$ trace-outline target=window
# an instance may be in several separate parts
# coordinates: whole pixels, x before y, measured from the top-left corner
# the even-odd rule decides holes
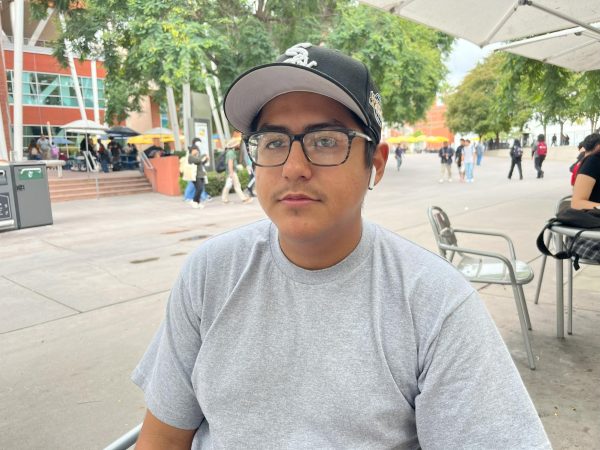
[[[28,105],[53,106],[78,107],[77,97],[73,83],[72,78],[66,75],[32,72],[23,72],[23,104]],[[79,77],[80,86],[85,107],[88,108],[93,108],[93,98],[92,79],[89,77]],[[97,80],[98,96],[99,108],[105,108],[104,85],[104,80]],[[14,103],[13,96],[13,70],[8,70],[7,76],[9,99],[9,103]]]

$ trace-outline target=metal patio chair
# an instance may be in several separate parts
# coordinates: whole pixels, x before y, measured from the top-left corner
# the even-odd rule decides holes
[[[567,331],[568,335],[572,335],[573,296],[573,265],[574,261],[572,257],[569,261],[567,285],[568,299],[568,308]],[[538,304],[547,258],[547,255],[542,255],[542,259],[539,277],[537,285],[534,303]],[[571,200],[572,196],[568,195],[560,199],[556,207],[556,215],[562,210],[571,207]],[[556,239],[564,239],[564,237],[548,232],[545,243],[547,249],[553,237]],[[597,261],[580,258],[579,257],[578,262],[581,266],[583,264],[590,265],[600,265]],[[567,248],[567,243],[563,241],[563,248]]]
[[[142,424],[140,424],[129,431],[113,442],[107,446],[104,450],[126,450],[134,446],[138,439]]]
[[[453,228],[447,215],[442,209],[436,206],[431,206],[428,210],[428,216],[440,254],[451,263],[471,282],[488,284],[511,285],[512,287],[530,369],[535,370],[535,364],[528,331],[532,329],[522,286],[533,280],[534,276],[533,270],[527,263],[517,260],[512,240],[506,235],[501,233],[479,230]],[[485,236],[501,237],[507,241],[510,256],[506,257],[502,254],[459,246],[457,237],[457,233]]]

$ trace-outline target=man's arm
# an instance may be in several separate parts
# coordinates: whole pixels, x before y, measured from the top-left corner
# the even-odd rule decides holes
[[[185,430],[170,426],[156,418],[148,409],[141,430],[135,449],[140,450],[189,450],[191,446],[196,430]]]

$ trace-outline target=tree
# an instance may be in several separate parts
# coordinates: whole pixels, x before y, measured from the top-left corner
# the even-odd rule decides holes
[[[469,73],[455,91],[446,98],[447,110],[446,116],[448,126],[453,132],[464,133],[474,132],[481,137],[490,133],[494,134],[498,142],[500,132],[509,132],[516,117],[507,106],[499,106],[499,87],[502,83],[502,73],[501,69],[505,59],[502,54],[497,53],[489,56]],[[517,104],[516,98],[513,104]]]
[[[415,122],[425,117],[427,111],[433,103],[446,74],[446,68],[442,61],[451,49],[453,39],[443,34],[388,13],[366,6],[347,5],[338,9],[340,15],[327,39],[329,44],[363,61],[369,68],[373,78],[377,83],[383,99],[383,111],[386,121],[393,123]]]
[[[578,94],[576,98],[577,109],[579,110],[582,117],[584,117],[590,121],[590,132],[594,132],[597,128],[600,117],[600,70],[585,72],[577,80],[576,85],[578,88]]]
[[[442,58],[450,49],[452,38],[406,21],[387,13],[346,0],[259,0],[252,2],[244,0],[86,0],[84,9],[76,6],[81,2],[63,0],[54,4],[66,17],[66,30],[55,44],[55,55],[66,64],[64,37],[71,42],[76,53],[83,57],[102,55],[106,72],[107,120],[122,120],[132,111],[138,110],[141,96],[152,95],[161,104],[166,86],[176,87],[189,82],[193,90],[203,91],[206,82],[212,83],[212,75],[217,76],[223,88],[227,88],[238,74],[253,66],[266,63],[297,42],[327,43],[351,54],[368,64],[383,94],[385,117],[392,122],[415,121],[425,115],[445,74]],[[50,0],[36,0],[34,5],[39,15],[45,12]]]

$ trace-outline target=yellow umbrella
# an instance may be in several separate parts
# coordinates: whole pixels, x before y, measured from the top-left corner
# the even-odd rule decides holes
[[[413,138],[410,136],[394,136],[387,139],[387,141],[388,143],[395,144],[407,142],[415,142],[411,140]]]
[[[443,142],[448,141],[448,138],[443,136],[426,136],[425,139],[426,142],[433,143],[439,143]]]

